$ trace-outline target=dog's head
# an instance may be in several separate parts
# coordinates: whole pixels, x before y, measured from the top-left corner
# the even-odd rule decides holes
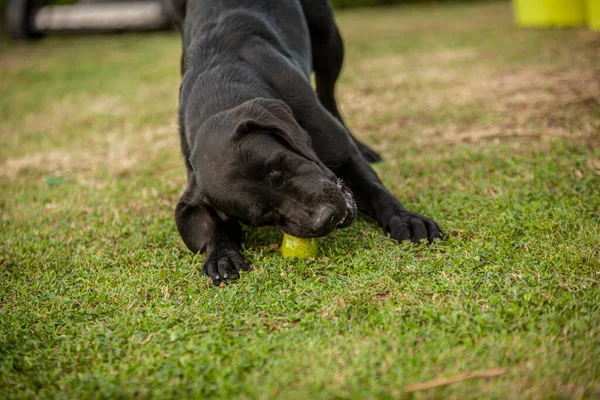
[[[319,159],[312,149],[309,134],[301,128],[294,118],[291,109],[284,103],[277,100],[257,99],[245,103],[235,109],[214,116],[201,126],[203,139],[191,144],[190,164],[193,170],[188,191],[194,191],[194,197],[217,212],[222,220],[233,218],[253,226],[274,225],[286,233],[300,237],[313,237],[326,235],[335,228],[349,225],[356,215],[356,206],[350,190]]]

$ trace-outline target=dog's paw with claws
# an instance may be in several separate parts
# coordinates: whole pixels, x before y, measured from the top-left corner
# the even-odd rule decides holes
[[[419,214],[407,211],[403,211],[397,213],[391,217],[385,228],[385,232],[398,241],[408,241],[419,244],[422,239],[426,239],[429,243],[443,238],[443,232],[435,221]]]
[[[243,256],[236,250],[228,250],[226,251],[215,251],[208,255],[204,262],[203,273],[209,277],[215,285],[219,285],[222,282],[239,279],[240,275],[240,271],[247,271],[249,268],[247,263]]]

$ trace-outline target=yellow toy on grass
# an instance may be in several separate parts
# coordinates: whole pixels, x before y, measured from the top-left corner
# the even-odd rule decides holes
[[[318,244],[316,240],[312,238],[301,238],[289,235],[284,233],[283,240],[281,247],[281,251],[284,258],[290,258],[297,257],[300,259],[304,259],[317,256],[319,252]]]

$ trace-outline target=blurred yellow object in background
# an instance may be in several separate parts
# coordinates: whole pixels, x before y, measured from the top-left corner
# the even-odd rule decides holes
[[[518,24],[525,27],[558,26],[571,26],[584,25],[586,21],[585,4],[585,0],[513,0],[515,15]],[[590,3],[598,3],[600,0],[586,0]]]
[[[592,30],[600,31],[600,0],[587,0],[586,8],[587,20],[588,25]]]

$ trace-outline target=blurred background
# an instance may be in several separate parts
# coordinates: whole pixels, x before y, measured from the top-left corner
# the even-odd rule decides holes
[[[0,0],[0,12],[7,30],[14,39],[30,39],[39,37],[45,34],[61,32],[100,32],[138,30],[157,30],[173,28],[173,14],[169,0]],[[515,19],[521,26],[574,26],[587,24],[594,29],[600,29],[600,3],[596,0],[513,0]],[[369,7],[399,4],[432,3],[432,0],[331,0],[335,8]],[[480,2],[486,0],[462,0],[462,2]],[[438,3],[459,0],[437,0]]]

